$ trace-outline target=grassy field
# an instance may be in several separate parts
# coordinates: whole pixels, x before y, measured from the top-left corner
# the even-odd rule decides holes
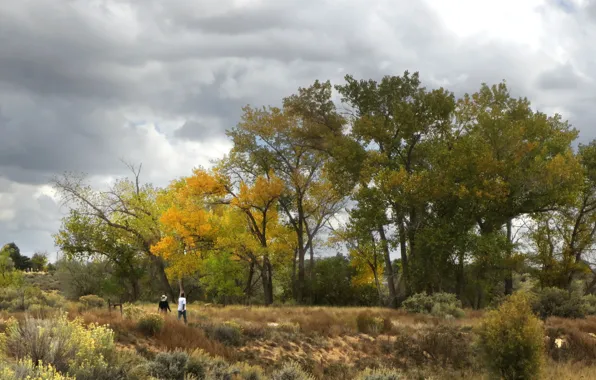
[[[223,358],[228,364],[241,362],[260,367],[268,374],[289,362],[297,363],[317,379],[352,379],[364,369],[385,367],[399,369],[407,379],[488,379],[475,346],[475,329],[483,316],[482,312],[467,310],[465,318],[449,320],[379,308],[260,307],[188,305],[188,325],[177,320],[175,312],[166,316],[163,328],[151,335],[139,328],[138,319],[141,314],[156,312],[157,306],[144,304],[129,308],[123,317],[119,311],[108,312],[107,308],[84,311],[72,303],[69,307],[69,318],[81,318],[86,323],[108,324],[114,331],[118,347],[150,359],[160,352],[178,350],[192,352],[199,349],[213,357]],[[545,322],[547,354],[545,379],[596,379],[596,316],[578,320],[551,318]],[[12,313],[18,319],[25,319],[25,313]]]

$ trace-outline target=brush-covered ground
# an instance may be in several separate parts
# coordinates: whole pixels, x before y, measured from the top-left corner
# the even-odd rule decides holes
[[[115,380],[150,379],[183,380],[297,380],[330,379],[380,380],[411,379],[489,379],[486,358],[481,356],[480,327],[485,319],[485,312],[460,309],[453,305],[453,295],[437,294],[433,300],[423,296],[411,298],[409,310],[423,309],[423,314],[382,308],[216,306],[201,304],[188,304],[188,325],[177,319],[175,305],[171,305],[173,312],[165,315],[157,314],[157,304],[126,304],[123,310],[108,310],[105,300],[93,295],[81,297],[77,302],[67,301],[48,280],[53,276],[26,275],[26,286],[0,288],[0,380],[40,379]],[[555,304],[567,305],[557,310],[580,318],[571,319],[555,317],[546,318],[537,338],[543,335],[545,348],[542,379],[596,379],[596,315],[596,297],[586,298],[582,304],[569,302],[567,292],[550,290],[545,298],[545,314]],[[591,312],[576,313],[580,309]]]
[[[380,308],[262,307],[188,305],[188,325],[176,319],[175,310],[162,320],[155,316],[157,305],[127,305],[122,316],[119,310],[109,312],[106,306],[94,307],[87,302],[65,304],[67,321],[79,320],[84,327],[108,325],[113,334],[115,356],[126,359],[124,366],[143,368],[132,372],[122,371],[118,374],[77,375],[76,379],[87,378],[170,378],[175,379],[177,375],[160,374],[157,363],[162,362],[164,368],[179,365],[181,360],[203,364],[203,378],[199,373],[197,379],[303,379],[302,374],[292,375],[299,368],[316,379],[395,379],[399,377],[366,377],[367,369],[388,368],[400,374],[400,379],[488,379],[476,346],[476,328],[482,319],[482,313],[468,310],[464,318],[450,320]],[[547,355],[545,379],[596,379],[596,316],[583,319],[550,318],[545,322]],[[58,310],[44,307],[24,312],[2,312],[0,331],[5,332],[3,340],[6,363],[16,362],[20,339],[32,340],[26,324],[39,326],[41,320],[51,321],[47,326],[55,326],[60,314]],[[187,352],[188,359],[164,356],[161,352]],[[13,332],[16,322],[20,327],[20,333]],[[14,373],[1,379],[19,378]],[[12,333],[12,346],[6,347]],[[192,378],[188,372],[186,378]]]

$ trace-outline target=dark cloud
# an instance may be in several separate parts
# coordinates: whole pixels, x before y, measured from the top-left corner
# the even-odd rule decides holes
[[[593,81],[596,70],[590,47],[595,28],[589,13],[595,2],[580,10],[575,0],[552,0],[541,9],[541,16],[550,23],[542,48],[533,51],[513,41],[455,35],[425,1],[353,0],[348,5],[334,0],[243,0],[162,1],[154,0],[70,0],[57,3],[53,0],[0,2],[0,199],[0,242],[16,240],[26,253],[38,248],[52,250],[50,234],[58,228],[61,211],[52,199],[39,194],[39,189],[52,175],[67,171],[84,171],[97,180],[126,174],[121,158],[144,163],[146,179],[161,185],[226,150],[224,131],[237,125],[243,105],[279,105],[282,98],[318,79],[340,83],[347,72],[361,78],[381,78],[384,74],[399,75],[406,70],[419,71],[427,87],[445,86],[459,95],[477,90],[481,82],[496,83],[505,79],[515,95],[528,96],[538,108],[559,109],[582,131],[582,142],[594,137]],[[554,56],[557,49],[564,51],[570,63],[560,63]]]
[[[180,128],[175,131],[174,136],[178,138],[192,140],[207,140],[213,137],[219,137],[221,131],[215,128],[211,128],[202,123],[194,121],[186,121]]]
[[[577,74],[572,66],[568,63],[566,64],[560,65],[553,69],[544,72],[539,75],[537,83],[540,89],[549,90],[566,90],[575,89],[581,85],[582,79]]]

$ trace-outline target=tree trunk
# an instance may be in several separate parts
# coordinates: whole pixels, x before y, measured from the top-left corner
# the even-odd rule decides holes
[[[168,297],[173,300],[176,299],[174,292],[169,283],[169,281],[165,272],[165,267],[162,259],[159,257],[153,255],[149,255],[150,259],[154,265],[157,272],[158,280],[161,284],[164,291]]]
[[[398,305],[397,300],[396,290],[394,282],[393,268],[391,264],[390,254],[389,247],[385,233],[383,225],[379,224],[378,229],[379,233],[384,256],[385,266],[385,272],[386,272],[389,291],[390,297],[389,305],[394,308],[397,308]]]
[[[378,293],[379,301],[378,299],[379,306],[382,306],[382,292],[380,283],[377,271],[377,266],[375,262],[373,267],[371,269],[373,273],[375,285]]]
[[[179,278],[178,280],[179,290],[179,294],[185,293],[184,290],[183,282],[182,279]]]
[[[130,278],[130,283],[131,285],[133,302],[138,300],[140,297],[140,288],[138,278],[134,277],[135,278]]]
[[[460,253],[458,256],[457,270],[456,275],[456,293],[460,300],[463,300],[464,292],[464,282],[465,278],[464,267],[465,269],[464,262],[464,254]]]
[[[296,301],[297,299],[297,289],[296,276],[297,266],[298,248],[294,249],[294,255],[292,265],[292,275],[291,277],[292,295]]]
[[[513,220],[509,219],[506,224],[507,232],[507,238],[508,244],[507,251],[507,255],[506,259],[509,261],[506,269],[505,282],[505,295],[509,295],[513,293],[513,272],[512,268],[509,268],[510,261],[512,257],[512,221]]]
[[[302,235],[302,231],[299,231],[297,235],[298,239],[298,277],[296,286],[297,294],[296,301],[300,304],[304,302],[305,293],[305,251],[304,240]]]
[[[263,264],[261,270],[262,276],[261,274],[264,293],[264,301],[265,305],[270,306],[273,302],[273,296],[272,273],[272,267],[267,256],[263,260]]]
[[[407,252],[406,239],[406,235],[404,223],[403,216],[399,215],[398,218],[398,230],[400,246],[400,250],[402,273],[402,277],[404,285],[405,291],[405,295],[407,298],[410,294],[411,289],[410,288],[409,265]]]
[[[315,276],[315,272],[314,251],[312,237],[309,237],[309,252],[310,256],[309,269],[309,290],[310,288],[309,295],[311,305],[313,303],[312,290],[314,286]]]
[[[249,272],[247,277],[246,286],[244,290],[245,295],[247,303],[248,304],[252,295],[252,285],[254,274],[254,267],[255,265],[253,261],[251,261],[249,267]]]

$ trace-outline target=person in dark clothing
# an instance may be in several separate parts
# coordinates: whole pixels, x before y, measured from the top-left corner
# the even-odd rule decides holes
[[[168,311],[171,312],[168,301],[167,302],[167,297],[166,295],[162,295],[161,300],[159,303],[158,307],[158,311],[160,312],[167,313]]]

